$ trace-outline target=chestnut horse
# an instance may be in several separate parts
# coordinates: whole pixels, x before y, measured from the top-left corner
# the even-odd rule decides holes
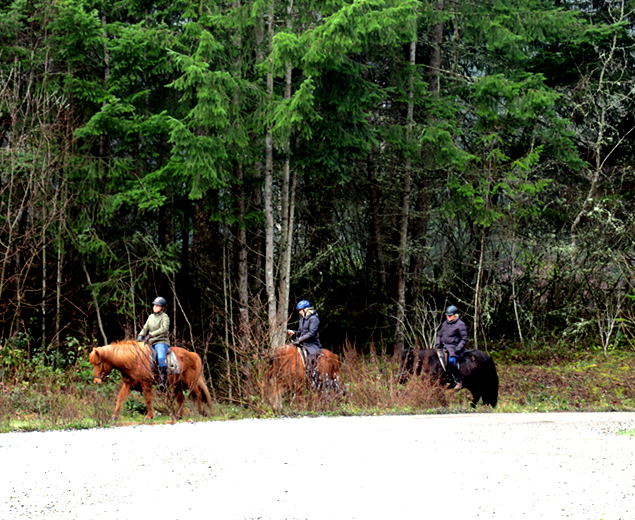
[[[271,356],[267,376],[270,392],[270,399],[274,408],[279,408],[282,403],[282,395],[286,390],[298,395],[305,389],[311,386],[307,374],[306,368],[299,349],[296,345],[287,344],[276,348]],[[322,348],[322,352],[317,361],[318,380],[316,390],[327,398],[332,394],[338,396],[346,391],[341,383],[341,364],[338,356],[327,349]]]
[[[113,368],[119,370],[122,375],[122,386],[118,396],[113,418],[117,420],[121,407],[131,390],[142,391],[147,407],[146,419],[152,419],[154,415],[152,400],[152,387],[154,379],[151,363],[151,348],[142,342],[128,340],[113,343],[105,346],[93,348],[89,356],[89,361],[94,367],[94,383],[101,383],[107,380]],[[188,390],[196,395],[199,413],[205,416],[205,410],[203,404],[203,395],[208,406],[212,408],[212,400],[204,379],[201,359],[199,355],[179,347],[169,347],[176,354],[180,367],[180,374],[168,374],[167,386],[174,389],[177,405],[177,417],[181,419],[184,400],[183,390]]]

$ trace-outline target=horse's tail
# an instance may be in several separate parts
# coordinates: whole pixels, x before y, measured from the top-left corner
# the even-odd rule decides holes
[[[213,401],[205,381],[203,374],[202,373],[199,377],[198,382],[199,389],[201,390],[205,398],[206,403],[210,409],[212,411]]]
[[[499,385],[499,379],[494,361],[489,355],[482,364],[483,372],[483,383],[484,381],[482,399],[485,405],[490,404],[493,409],[497,405]]]

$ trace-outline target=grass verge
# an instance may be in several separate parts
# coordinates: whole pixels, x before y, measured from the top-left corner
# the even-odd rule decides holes
[[[414,378],[405,384],[398,384],[396,378],[398,365],[385,350],[378,352],[372,347],[369,355],[362,355],[349,345],[343,348],[342,378],[346,388],[346,397],[324,400],[310,391],[302,395],[287,395],[281,409],[274,411],[261,396],[249,396],[238,403],[231,403],[220,397],[209,418],[198,416],[194,401],[187,400],[183,421],[215,420],[326,415],[372,415],[475,412],[486,413],[493,411],[505,413],[581,411],[635,411],[635,353],[631,350],[613,352],[607,357],[593,351],[561,350],[548,356],[543,349],[521,352],[512,348],[489,352],[496,361],[500,380],[499,405],[495,410],[481,405],[474,411],[469,406],[471,396],[467,390],[458,393],[440,388],[424,378]],[[65,371],[49,369],[40,365],[19,367],[0,372],[0,432],[91,428],[143,424],[165,424],[174,422],[169,398],[162,397],[156,400],[156,418],[150,422],[145,420],[145,404],[140,394],[134,391],[125,403],[119,420],[114,423],[110,419],[121,382],[115,375],[107,385],[93,385],[91,368],[86,362],[80,362]],[[635,430],[623,433],[635,436]]]

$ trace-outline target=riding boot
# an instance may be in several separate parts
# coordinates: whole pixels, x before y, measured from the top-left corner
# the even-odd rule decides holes
[[[459,390],[463,388],[463,385],[458,363],[457,364],[457,365],[453,367],[454,377],[456,383],[453,389],[458,391]]]
[[[307,378],[311,390],[316,390],[315,367],[315,362],[312,354],[309,354],[309,358],[307,364],[306,373],[307,371]]]
[[[164,391],[166,387],[167,383],[167,366],[159,366],[159,382],[158,387],[159,391]]]

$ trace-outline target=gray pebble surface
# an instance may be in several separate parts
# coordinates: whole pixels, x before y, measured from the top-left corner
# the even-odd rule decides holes
[[[205,518],[234,519],[417,519],[442,517],[468,519],[563,518],[605,520],[635,520],[635,437],[617,433],[635,429],[635,413],[614,412],[610,413],[556,413],[514,414],[478,413],[447,415],[314,418],[185,423],[72,431],[1,434],[0,519],[136,519],[145,518],[173,520]]]

